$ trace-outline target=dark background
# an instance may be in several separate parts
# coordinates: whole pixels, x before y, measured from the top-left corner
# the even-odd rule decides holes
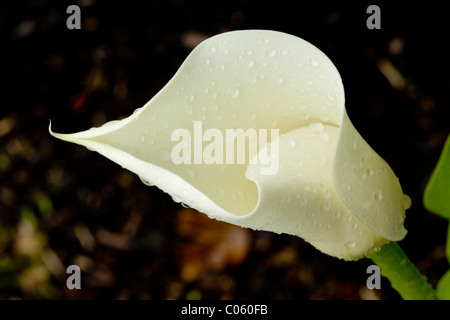
[[[427,212],[422,205],[422,194],[449,131],[449,31],[445,9],[437,3],[347,1],[343,3],[321,1],[108,1],[104,0],[42,1],[2,1],[0,5],[0,102],[0,298],[49,299],[336,299],[400,299],[384,278],[381,290],[368,290],[366,286],[368,259],[346,262],[324,255],[299,238],[243,229],[214,221],[174,203],[171,198],[154,187],[144,186],[137,177],[103,157],[78,146],[53,139],[47,132],[50,118],[55,132],[75,132],[126,116],[145,103],[165,85],[194,46],[206,37],[230,30],[247,29],[271,29],[290,33],[309,41],[327,54],[341,73],[346,93],[346,108],[354,125],[371,146],[390,164],[413,203],[406,220],[408,236],[399,244],[434,286],[448,268],[445,256],[446,221]],[[72,3],[81,7],[82,30],[68,30],[66,9]],[[66,268],[73,263],[82,268],[81,290],[68,290]],[[366,9],[372,3],[381,7],[381,30],[368,30]]]

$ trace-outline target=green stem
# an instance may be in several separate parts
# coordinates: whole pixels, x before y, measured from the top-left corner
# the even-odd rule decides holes
[[[382,275],[389,279],[392,286],[401,296],[404,300],[437,300],[438,298],[436,292],[427,281],[426,277],[420,273],[413,263],[409,259],[397,242],[391,242],[381,247],[381,249],[370,258],[380,267]]]

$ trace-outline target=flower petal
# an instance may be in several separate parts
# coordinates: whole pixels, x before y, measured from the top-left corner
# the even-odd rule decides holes
[[[258,186],[260,194],[260,201],[256,210],[252,214],[241,218],[241,222],[236,221],[232,222],[244,226],[247,222],[250,227],[297,235],[313,245],[324,253],[347,260],[356,259],[378,248],[388,240],[369,228],[349,210],[338,194],[334,186],[332,171],[334,150],[338,139],[339,127],[324,125],[320,131],[313,125],[293,130],[280,137],[280,169],[277,175],[261,176],[259,165],[250,165],[247,171],[247,177],[255,182]]]
[[[169,83],[143,107],[128,118],[75,134],[58,134],[51,132],[55,137],[83,145],[102,154],[138,175],[148,184],[154,184],[171,195],[175,201],[181,201],[213,218],[248,227],[299,235],[327,254],[346,259],[354,259],[369,252],[389,240],[400,240],[407,233],[403,227],[405,199],[397,179],[391,169],[363,140],[348,119],[344,105],[344,93],[339,73],[331,62],[321,51],[302,39],[275,31],[252,30],[225,33],[208,39],[195,48]],[[277,158],[276,169],[263,175],[264,165],[250,160],[267,158],[269,145],[262,144],[252,153],[248,151],[246,163],[207,164],[204,160],[205,131],[224,133],[233,128],[264,130],[278,129],[280,137],[271,135],[271,154]],[[192,134],[194,146],[190,155],[191,164],[176,164],[173,160],[174,147],[186,132]]]
[[[340,129],[340,134],[334,157],[333,173],[338,194],[349,209],[364,223],[374,231],[390,240],[397,241],[403,239],[406,234],[403,224],[405,217],[405,210],[410,207],[410,200],[408,196],[404,195],[397,178],[391,168],[379,155],[374,152],[358,133],[345,112]]]

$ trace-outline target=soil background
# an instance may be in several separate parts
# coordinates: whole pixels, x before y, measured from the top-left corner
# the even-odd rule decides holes
[[[270,29],[290,33],[309,41],[328,55],[341,74],[346,94],[346,107],[351,120],[364,138],[390,165],[399,178],[405,193],[412,197],[412,207],[407,212],[406,227],[409,233],[400,245],[434,286],[448,268],[445,252],[447,221],[426,211],[422,204],[422,195],[450,129],[450,80],[447,12],[441,2],[369,1],[244,1],[111,1],[101,0],[61,1],[0,1],[0,75],[0,299],[258,299],[401,299],[384,277],[381,290],[368,290],[366,286],[368,259],[346,262],[324,255],[299,238],[244,229],[207,219],[204,215],[175,203],[159,189],[143,185],[138,177],[103,157],[82,147],[56,140],[47,133],[50,118],[55,132],[76,132],[128,115],[143,105],[164,86],[196,44],[210,36],[227,31],[245,29]],[[370,30],[366,27],[367,7],[375,3],[381,8],[381,30]],[[72,4],[81,7],[81,30],[68,30],[66,8]],[[75,264],[81,267],[81,290],[67,289],[67,267]]]

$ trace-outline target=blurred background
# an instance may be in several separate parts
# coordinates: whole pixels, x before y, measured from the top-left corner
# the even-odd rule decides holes
[[[324,255],[299,238],[249,230],[210,220],[202,214],[181,206],[155,187],[146,187],[136,176],[105,158],[82,147],[56,140],[48,134],[49,118],[55,132],[76,132],[127,116],[143,105],[166,84],[192,49],[201,41],[215,34],[238,29],[271,29],[290,33],[309,41],[327,54],[341,73],[346,93],[346,108],[354,125],[371,146],[390,164],[399,178],[405,193],[412,197],[412,207],[407,212],[406,227],[409,232],[400,245],[434,286],[448,268],[445,256],[446,221],[426,211],[422,204],[422,194],[450,129],[450,67],[446,10],[433,3],[347,1],[343,4],[336,1],[189,1],[185,0],[135,1],[92,0],[70,1],[4,1],[0,2],[0,76],[0,299],[397,299],[401,299],[384,278],[381,290],[368,290],[366,269],[372,262],[368,259],[346,262]],[[81,290],[68,290],[66,268],[73,263],[81,267]],[[66,8],[73,3],[81,8],[81,30],[68,30]],[[375,3],[381,8],[381,30],[368,30],[366,8]]]

